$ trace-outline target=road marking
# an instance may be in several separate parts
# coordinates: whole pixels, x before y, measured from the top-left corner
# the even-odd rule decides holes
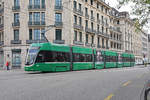
[[[124,87],[130,84],[132,82],[130,81],[127,82],[123,84]]]
[[[114,95],[115,94],[111,94],[106,98],[103,100],[110,100]]]

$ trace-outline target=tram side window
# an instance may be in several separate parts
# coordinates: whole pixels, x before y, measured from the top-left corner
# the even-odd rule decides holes
[[[117,62],[117,57],[115,56],[106,56],[105,60],[106,58],[106,62]]]
[[[37,57],[36,62],[70,62],[70,54],[65,52],[61,52],[49,51],[40,51],[40,52]]]
[[[95,60],[96,58],[96,62],[102,62],[103,60],[103,55],[102,57],[101,52],[97,52],[96,56]]]
[[[84,54],[74,53],[73,56],[73,62],[92,62],[92,55],[90,54]]]

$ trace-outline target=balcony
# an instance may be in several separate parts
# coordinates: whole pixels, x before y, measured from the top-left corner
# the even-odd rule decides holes
[[[47,42],[47,41],[43,39],[44,40],[26,40],[26,44],[39,43],[43,43]]]
[[[96,34],[97,33],[96,30],[92,29],[86,27],[85,30],[85,32]]]
[[[83,26],[81,25],[77,25],[79,24],[74,23],[74,28],[79,30],[83,31]]]
[[[89,16],[86,12],[85,17],[87,19],[89,19]]]
[[[63,6],[61,5],[57,6],[56,4],[55,7],[55,11],[63,11]]]
[[[22,42],[22,40],[11,40],[11,44],[21,44]]]
[[[46,8],[46,6],[44,5],[29,5],[28,8],[28,10],[45,10]]]
[[[13,25],[11,26],[15,27],[19,27],[20,26],[20,22],[15,22],[11,24]]]
[[[45,26],[46,25],[45,21],[29,21],[28,24],[28,26]]]
[[[84,45],[84,43],[79,41],[75,41],[74,39],[73,43],[76,45]]]
[[[53,40],[53,43],[60,44],[65,44],[65,40]]]
[[[4,41],[0,41],[0,46],[3,46],[4,45]]]
[[[61,28],[62,26],[63,28],[63,22],[56,22],[55,20],[55,27]]]
[[[90,47],[91,47],[91,44],[89,43],[85,43],[85,46]]]
[[[20,11],[20,6],[13,6],[12,9],[12,11]]]
[[[73,10],[74,12],[75,13],[81,16],[83,16],[83,11],[79,9],[74,8]]]
[[[91,21],[95,21],[95,17],[91,16]]]

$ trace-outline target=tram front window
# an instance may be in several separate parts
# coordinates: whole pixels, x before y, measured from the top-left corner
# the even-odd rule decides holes
[[[36,58],[37,54],[39,50],[40,49],[31,49],[33,48],[29,49],[26,61],[26,65],[32,65],[34,62]]]

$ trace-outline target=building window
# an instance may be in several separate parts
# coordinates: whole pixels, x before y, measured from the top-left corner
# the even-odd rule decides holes
[[[86,43],[88,43],[88,34],[86,34]]]
[[[104,27],[102,25],[102,34],[104,34]]]
[[[34,40],[40,40],[40,29],[34,29]]]
[[[77,24],[77,17],[78,16],[74,15],[74,23]]]
[[[55,35],[56,40],[62,40],[62,29],[56,29],[55,31],[56,35],[56,37]]]
[[[40,12],[34,12],[34,22],[40,22]]]
[[[86,25],[85,25],[87,29],[88,27],[88,20],[85,21]]]
[[[74,1],[74,9],[77,9],[77,3],[78,2]]]
[[[92,6],[93,4],[93,0],[90,0],[91,4]]]
[[[79,11],[83,10],[82,9],[82,6],[79,2]]]
[[[29,29],[29,40],[32,40],[32,29]]]
[[[97,9],[99,9],[99,3],[97,1]]]
[[[93,45],[94,43],[94,36],[92,36],[92,40],[91,41]]]
[[[117,24],[120,24],[120,21],[118,19]]]
[[[29,0],[29,5],[32,6],[32,0]]]
[[[39,6],[40,6],[40,0],[34,0],[34,5]]]
[[[85,0],[85,2],[88,2],[88,0]]]
[[[41,40],[42,40],[46,39],[44,38],[45,34],[45,29],[42,29],[41,32],[43,35],[41,35]]]
[[[88,15],[88,8],[85,7],[85,15]]]
[[[97,25],[97,32],[99,32],[100,28],[99,30],[99,25]]]
[[[12,67],[21,67],[21,51],[19,50],[20,51],[15,50],[17,51],[12,51]]]
[[[19,13],[15,13],[14,16],[14,22],[18,23],[19,21]]]
[[[99,13],[97,13],[97,20],[99,20]]]
[[[62,22],[62,14],[60,13],[55,13],[55,21],[58,22]]]
[[[42,7],[45,7],[45,0],[40,1],[42,2]]]
[[[102,38],[102,47],[104,47],[104,38]]]
[[[14,0],[14,5],[15,7],[20,6],[19,1],[20,0]]]
[[[14,40],[19,40],[19,30],[14,30]]]
[[[29,21],[32,22],[32,12],[30,12],[29,15]]]
[[[82,32],[79,32],[80,38],[80,42],[82,42]]]
[[[82,26],[82,17],[79,17],[79,25]]]
[[[43,11],[41,14],[41,20],[44,25],[45,22],[45,13]]]
[[[55,0],[55,6],[62,6],[62,0]]]
[[[77,41],[77,31],[74,31],[74,40]]]
[[[108,40],[106,40],[106,47],[108,47]]]
[[[92,21],[91,23],[91,29],[93,30],[94,29],[94,25]]]
[[[91,18],[93,18],[93,10],[91,10]]]
[[[101,11],[103,11],[103,6],[101,6]]]
[[[98,41],[96,42],[98,42],[98,46],[100,46],[100,37],[98,37]]]

